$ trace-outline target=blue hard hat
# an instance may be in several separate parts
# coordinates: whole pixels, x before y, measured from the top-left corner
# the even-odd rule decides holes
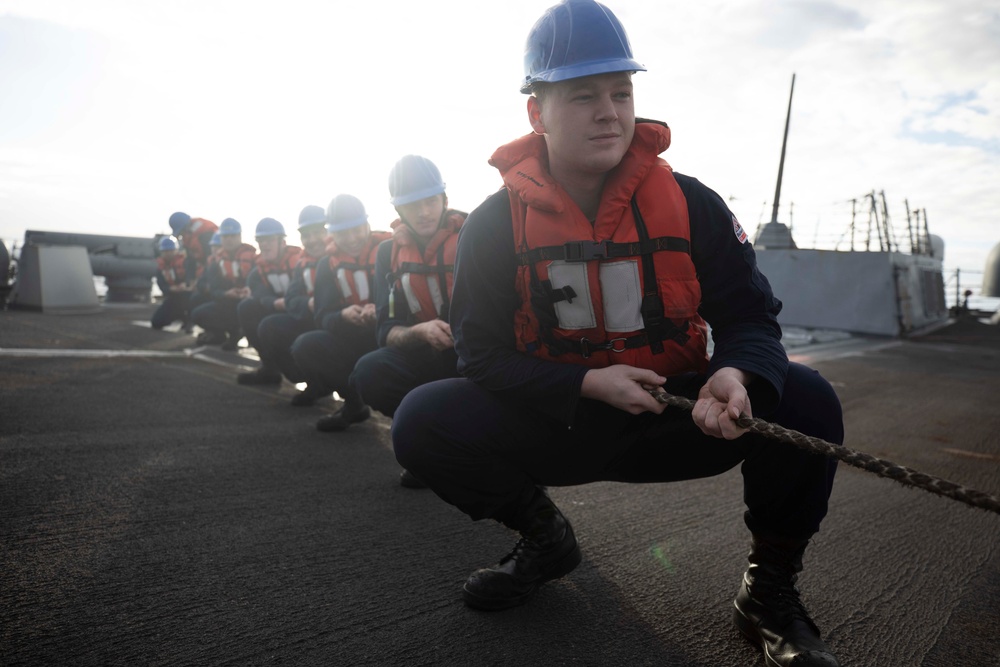
[[[236,220],[232,218],[225,218],[219,226],[219,235],[239,235],[242,231],[240,223]]]
[[[285,231],[282,224],[274,218],[267,217],[260,220],[256,226],[255,235],[256,238],[271,236],[285,236]]]
[[[433,162],[421,156],[413,155],[406,155],[395,164],[389,176],[390,203],[394,206],[400,206],[445,192],[445,184],[442,179],[440,172]]]
[[[525,76],[521,88],[522,93],[531,94],[532,84],[538,82],[556,82],[603,73],[645,71],[644,67],[634,59],[628,38],[621,23],[607,7],[593,0],[566,0],[548,9],[531,29],[525,46],[524,63]]]
[[[175,234],[181,234],[191,221],[191,217],[187,214],[183,212],[174,212],[169,219],[169,225]]]
[[[221,236],[220,232],[216,231],[211,238],[209,245],[212,246],[221,246]]]
[[[332,233],[360,226],[366,223],[368,219],[363,203],[358,198],[348,194],[339,194],[331,202],[327,211],[327,222],[326,229]]]
[[[172,236],[164,236],[159,239],[158,246],[159,252],[174,250],[174,251],[178,249],[178,245],[176,239]]]
[[[326,213],[322,207],[314,205],[308,205],[302,209],[299,215],[299,219],[298,228],[300,231],[305,228],[310,226],[324,224],[326,223]]]

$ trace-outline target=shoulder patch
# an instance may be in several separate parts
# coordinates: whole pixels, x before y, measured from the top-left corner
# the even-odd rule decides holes
[[[732,216],[732,220],[734,232],[738,241],[742,244],[746,243],[747,239],[747,235],[739,222],[734,214]]]

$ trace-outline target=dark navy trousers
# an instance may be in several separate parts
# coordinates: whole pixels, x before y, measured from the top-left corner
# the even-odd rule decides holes
[[[346,403],[353,405],[361,404],[361,399],[357,391],[350,382],[350,377],[359,358],[377,348],[374,330],[369,327],[344,327],[336,334],[326,330],[316,330],[305,333],[296,338],[290,350],[294,361],[303,374],[303,379],[312,387],[321,387],[331,392],[336,391]]]
[[[751,433],[731,441],[706,436],[698,429],[688,411],[668,407],[660,416],[649,412],[634,416],[598,401],[581,398],[572,427],[538,412],[515,397],[501,397],[465,379],[450,379],[418,387],[405,396],[394,417],[392,436],[397,460],[444,499],[475,519],[511,517],[530,500],[536,486],[568,486],[600,481],[644,483],[669,482],[714,476],[741,464],[744,483],[745,521],[752,532],[765,536],[806,539],[816,532],[826,513],[837,462]],[[753,415],[840,445],[844,441],[841,405],[830,385],[813,369],[791,363],[781,401],[773,413]],[[705,378],[691,375],[681,384],[667,387],[673,393],[694,398]]]
[[[382,347],[359,358],[351,377],[351,382],[360,393],[366,404],[392,418],[405,396],[417,387],[438,380],[457,377],[457,356],[453,349],[435,350],[427,344],[412,348]]]
[[[175,321],[180,321],[187,323],[190,317],[190,292],[170,292],[164,295],[161,305],[156,309],[151,317],[151,326],[155,329],[161,329]]]
[[[258,324],[255,337],[256,347],[263,367],[276,369],[292,383],[307,382],[308,376],[295,361],[292,352],[292,347],[297,338],[313,329],[314,325],[311,318],[305,319],[298,319],[286,313],[276,313],[264,317]],[[243,306],[240,305],[241,322],[243,322]],[[248,343],[251,340],[248,333]]]
[[[231,336],[239,335],[240,327],[237,309],[239,299],[222,298],[211,300],[194,308],[191,314],[192,321],[206,331],[222,331]]]
[[[260,353],[261,345],[258,329],[262,321],[267,317],[277,313],[273,308],[264,306],[261,302],[254,298],[249,298],[239,301],[237,308],[237,314],[240,327],[247,340],[248,344]],[[266,362],[274,360],[265,360],[265,355],[261,355],[262,366],[275,368],[275,366]]]

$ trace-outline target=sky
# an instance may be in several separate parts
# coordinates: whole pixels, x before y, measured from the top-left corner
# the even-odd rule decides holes
[[[502,184],[488,160],[494,149],[530,131],[520,88],[525,37],[552,0],[508,0],[500,5],[451,0],[353,2],[188,0],[0,0],[0,236],[9,247],[28,229],[146,237],[169,232],[168,216],[177,209],[218,222],[231,216],[248,231],[263,217],[277,217],[293,234],[300,209],[346,192],[363,199],[374,228],[386,229],[396,215],[388,202],[388,172],[399,157],[413,152],[431,158],[444,174],[451,207],[470,211]],[[982,273],[989,251],[1000,241],[1000,0],[701,0],[697,2],[606,0],[627,30],[635,56],[648,70],[634,75],[636,115],[668,122],[673,144],[663,155],[676,171],[696,177],[721,195],[750,232],[770,219],[791,79],[796,77],[778,220],[790,224],[799,247],[846,248],[854,203],[856,230],[868,229],[868,193],[883,191],[893,225],[905,231],[907,208],[924,211],[930,232],[945,239],[945,270]]]

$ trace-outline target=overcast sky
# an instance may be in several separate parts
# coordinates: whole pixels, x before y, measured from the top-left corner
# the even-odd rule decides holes
[[[250,231],[261,217],[275,217],[294,230],[298,213],[307,204],[326,206],[336,193],[349,192],[364,200],[375,228],[386,228],[396,215],[388,204],[387,173],[403,154],[418,153],[433,159],[444,174],[452,207],[470,211],[501,184],[487,160],[496,147],[529,131],[520,86],[524,37],[551,0],[380,2],[302,1],[0,0],[0,239],[21,241],[25,229],[145,236],[168,232],[167,217],[176,209],[217,221],[234,216]],[[693,2],[607,0],[630,35],[635,57],[649,69],[634,78],[637,114],[669,123],[674,142],[664,156],[677,171],[695,176],[722,195],[750,232],[770,217],[791,76],[797,74],[779,220],[791,224],[799,246],[832,247],[850,228],[852,198],[859,199],[858,226],[867,225],[866,193],[884,190],[892,220],[905,225],[906,207],[925,210],[931,233],[945,238],[945,268],[982,272],[988,251],[1000,241],[1000,5],[997,0],[701,0]]]

